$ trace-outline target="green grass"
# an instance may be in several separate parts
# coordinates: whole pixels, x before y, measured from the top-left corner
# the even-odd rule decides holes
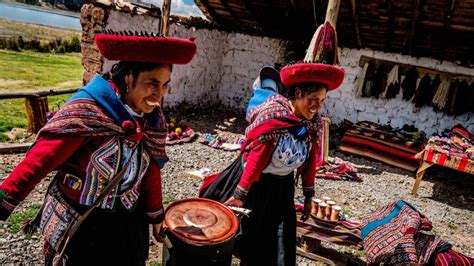
[[[175,199],[173,196],[165,195],[167,194],[163,195],[163,201],[162,199],[163,204],[165,207],[170,203],[176,200]]]
[[[6,223],[8,229],[11,233],[16,234],[21,230],[23,222],[26,219],[33,219],[38,212],[42,205],[38,204],[34,204],[31,208],[26,211],[22,212],[14,213],[9,217]]]
[[[80,87],[82,83],[82,78],[83,68],[81,64],[81,57],[80,53],[66,54],[40,53],[29,51],[18,52],[5,50],[0,50],[0,92],[16,92],[28,90],[44,90],[55,89],[55,90]],[[0,100],[0,132],[5,132],[15,127],[26,128],[27,124],[26,119],[24,99],[12,99],[10,100]],[[48,97],[49,110],[57,110],[71,95],[60,95]]]

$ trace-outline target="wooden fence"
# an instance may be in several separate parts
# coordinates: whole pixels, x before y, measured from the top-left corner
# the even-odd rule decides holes
[[[12,99],[25,98],[25,104],[27,120],[27,128],[28,132],[33,133],[37,133],[45,124],[47,119],[48,105],[48,96],[67,94],[77,92],[77,89],[55,90],[26,92],[0,93],[0,100],[7,99]]]

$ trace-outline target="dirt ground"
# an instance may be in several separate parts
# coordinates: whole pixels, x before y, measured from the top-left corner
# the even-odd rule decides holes
[[[316,180],[316,196],[328,196],[336,200],[353,219],[359,220],[377,207],[401,198],[415,206],[433,222],[432,233],[451,243],[454,249],[474,258],[474,225],[472,221],[474,214],[474,179],[472,175],[467,175],[441,167],[433,167],[428,169],[417,196],[410,195],[415,179],[415,174],[410,172],[360,158],[343,154],[336,150],[330,150],[330,160],[349,162],[356,166],[364,181],[359,183],[346,181]],[[206,146],[196,142],[180,145],[170,146],[166,149],[171,160],[163,170],[163,192],[166,198],[174,200],[195,197],[203,180],[184,175],[185,171],[199,169],[203,167],[211,168],[213,172],[221,171],[236,157],[237,153],[218,150]],[[231,113],[223,109],[211,109],[198,112],[188,111],[180,122],[192,127],[199,134],[217,132],[232,137],[243,136],[245,124],[242,114]],[[41,252],[42,242],[40,235],[34,235],[30,241],[21,234],[12,234],[0,221],[0,264],[23,263],[39,263],[43,260]],[[322,255],[332,255],[343,261],[350,259],[350,265],[359,265],[364,263],[363,253],[344,247],[324,243],[325,250]],[[35,188],[25,201],[20,204],[14,212],[23,212],[41,201],[51,175],[49,175]],[[24,154],[0,155],[0,181],[3,181],[24,156]],[[150,256],[149,265],[158,265],[161,261],[161,246],[150,238]],[[297,265],[320,265],[321,263],[298,256]],[[302,189],[297,189],[299,196]]]

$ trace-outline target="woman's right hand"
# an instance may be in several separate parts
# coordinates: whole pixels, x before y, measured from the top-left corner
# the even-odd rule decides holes
[[[231,206],[239,207],[243,207],[243,201],[238,199],[235,199],[233,196],[231,197],[225,202],[224,201],[224,205]]]

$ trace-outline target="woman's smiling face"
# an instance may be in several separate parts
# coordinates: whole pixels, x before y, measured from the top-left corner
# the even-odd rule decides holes
[[[124,101],[134,111],[138,113],[149,113],[159,106],[163,98],[168,92],[168,86],[170,82],[171,70],[171,65],[160,65],[149,71],[140,72],[136,78],[131,74],[125,75],[125,81],[128,86],[128,90],[124,95]]]
[[[325,87],[321,87],[321,88],[317,90],[310,93],[305,94],[298,88],[295,89],[295,98],[294,102],[295,114],[296,116],[303,117],[308,120],[311,120],[314,116],[317,113],[323,108],[326,97],[327,90]]]

